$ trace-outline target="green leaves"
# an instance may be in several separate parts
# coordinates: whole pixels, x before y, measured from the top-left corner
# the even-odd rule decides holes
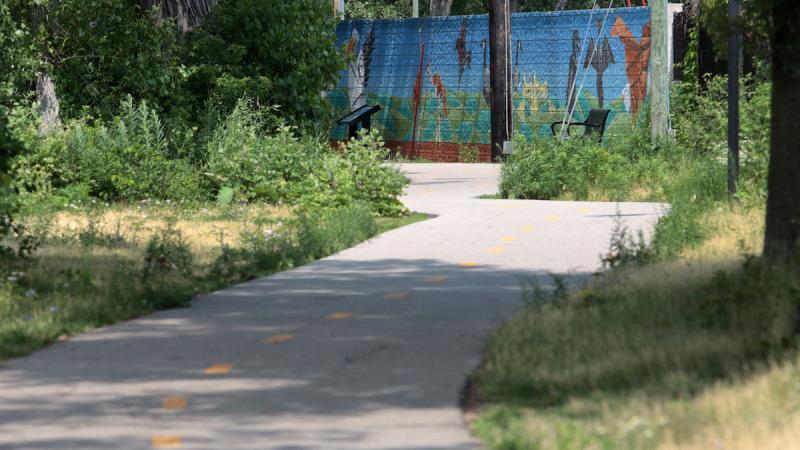
[[[186,63],[203,68],[190,81],[192,93],[201,104],[206,98],[223,98],[229,112],[233,106],[230,99],[248,97],[264,105],[282,104],[279,115],[287,122],[309,131],[327,131],[332,111],[319,93],[331,88],[338,79],[338,73],[344,66],[343,58],[336,49],[335,40],[336,21],[331,14],[329,2],[322,0],[298,0],[289,2],[274,0],[220,0],[207,18],[203,26],[188,36],[188,47],[185,53]],[[329,119],[320,123],[320,117]],[[220,91],[223,85],[225,90],[224,95]],[[270,80],[269,85],[260,80]]]

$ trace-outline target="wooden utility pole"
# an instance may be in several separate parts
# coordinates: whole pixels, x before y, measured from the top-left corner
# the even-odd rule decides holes
[[[739,172],[739,67],[741,41],[741,34],[738,23],[739,15],[739,0],[729,0],[729,16],[730,26],[728,42],[728,155],[728,190],[729,194],[735,194],[737,190],[736,184]]]
[[[492,161],[497,160],[502,154],[503,144],[510,139],[511,121],[512,100],[510,87],[511,83],[511,73],[508,61],[508,54],[510,47],[509,39],[511,31],[510,13],[506,8],[507,0],[490,0],[489,7],[489,46],[490,50],[491,132],[491,149]]]
[[[668,12],[667,0],[654,0],[650,2],[651,15],[651,136],[654,142],[669,139],[669,96],[670,92],[668,38],[667,28],[668,24],[667,16]]]

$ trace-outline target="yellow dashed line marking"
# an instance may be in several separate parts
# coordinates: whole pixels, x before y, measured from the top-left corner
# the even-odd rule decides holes
[[[176,448],[180,447],[182,443],[182,438],[179,436],[163,435],[151,436],[151,446],[154,448]]]
[[[521,231],[528,232],[533,232],[535,229],[535,227],[530,225],[526,226],[524,226],[520,228]]]
[[[579,207],[581,208],[577,208],[578,213],[579,212],[586,213],[591,212],[591,209],[586,207]]]
[[[517,240],[517,238],[513,236],[503,236],[502,238],[501,236],[501,241],[506,242],[512,242],[516,240]]]
[[[169,410],[182,410],[186,409],[188,401],[186,397],[173,396],[163,398],[161,404],[161,408]]]
[[[458,266],[463,267],[477,267],[479,264],[477,262],[467,261],[463,261],[459,263],[458,262]]]
[[[402,300],[407,298],[409,294],[402,292],[391,292],[393,293],[388,293],[383,296],[384,299],[391,300]]]
[[[560,220],[560,216],[558,215],[549,215],[545,217],[545,220],[550,221],[556,221]]]
[[[263,340],[264,343],[269,344],[277,344],[284,343],[293,339],[294,339],[295,335],[293,334],[282,334],[278,335],[274,335],[270,337]]]
[[[443,275],[436,275],[434,276],[426,277],[425,282],[430,283],[437,283],[445,281],[448,277]]]
[[[501,247],[494,247],[487,249],[487,252],[491,254],[500,254],[506,252],[506,249]]]
[[[229,373],[232,368],[233,368],[233,364],[226,363],[224,364],[215,364],[205,369],[203,373],[210,375],[224,374]]]
[[[332,314],[331,314],[326,317],[325,320],[343,320],[351,318],[353,315],[352,313],[344,312],[337,312]]]

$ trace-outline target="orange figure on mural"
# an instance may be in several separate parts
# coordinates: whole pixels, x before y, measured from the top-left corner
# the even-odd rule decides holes
[[[649,22],[643,26],[641,40],[637,41],[621,17],[618,16],[611,30],[611,36],[619,37],[625,49],[626,61],[626,69],[630,99],[630,110],[632,113],[632,120],[635,121],[639,108],[640,104],[644,102],[647,91],[648,67],[651,48],[651,26]]]
[[[432,78],[432,83],[435,89],[435,94],[437,98],[443,106],[443,111],[445,116],[447,116],[447,99],[446,92],[441,76],[437,73],[435,73]]]

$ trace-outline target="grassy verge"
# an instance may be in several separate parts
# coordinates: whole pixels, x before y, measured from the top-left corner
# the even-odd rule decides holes
[[[303,214],[284,208],[253,205],[186,209],[140,204],[133,207],[114,206],[106,208],[33,215],[21,219],[41,245],[32,257],[3,259],[0,273],[6,274],[0,283],[0,359],[23,355],[57,340],[96,327],[139,316],[160,309],[183,306],[196,295],[259,276],[290,268],[339,251],[382,232],[425,219],[423,214],[374,218],[368,207],[359,205]]]
[[[579,290],[546,295],[540,291],[527,293],[528,308],[492,334],[485,352],[485,362],[474,376],[484,408],[473,429],[490,449],[700,449],[795,448],[800,439],[800,359],[797,352],[800,327],[800,263],[769,266],[756,257],[763,242],[763,199],[755,197],[729,202],[724,193],[724,173],[717,162],[700,160],[675,166],[675,172],[648,186],[635,177],[631,180],[643,193],[672,202],[672,213],[657,224],[655,240],[648,246],[638,246],[635,239],[617,237],[606,260],[613,267]],[[586,188],[581,198],[593,192]]]
[[[725,191],[724,79],[712,79],[707,89],[686,89],[674,98],[676,142],[653,146],[644,135],[621,136],[601,145],[581,140],[520,142],[503,168],[500,195],[513,198],[631,201],[644,200],[671,203],[671,213],[658,222],[653,242],[646,243],[619,230],[604,259],[607,269],[579,290],[549,294],[534,289],[526,295],[528,307],[493,333],[488,342],[482,367],[473,376],[482,409],[473,429],[490,449],[795,449],[800,441],[800,261],[769,265],[758,257],[763,241],[769,140],[768,123],[769,85],[757,83],[748,88],[742,134],[747,135],[737,197],[732,200]]]
[[[704,449],[795,448],[800,439],[800,360],[796,351],[800,300],[800,264],[770,266],[741,254],[758,250],[763,234],[762,209],[723,204],[695,216],[703,230],[704,240],[678,251],[676,257],[644,265],[629,264],[618,267],[577,291],[549,297],[537,292],[528,294],[529,307],[494,333],[487,345],[484,366],[474,375],[484,406],[474,429],[490,449]]]

